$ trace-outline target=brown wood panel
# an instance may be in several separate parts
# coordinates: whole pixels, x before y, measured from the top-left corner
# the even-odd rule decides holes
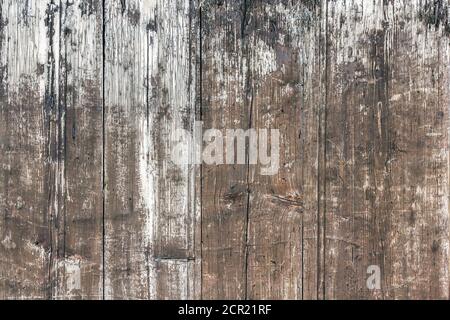
[[[326,150],[326,259],[325,282],[327,299],[380,298],[389,299],[401,299],[448,298],[448,233],[448,42],[442,28],[438,31],[420,18],[421,1],[384,2],[346,1],[345,5],[339,2],[329,4],[327,17],[328,59]],[[372,264],[381,268],[381,290],[369,290],[366,285],[367,271]]]
[[[54,299],[103,299],[103,213],[102,186],[103,116],[102,112],[103,100],[102,96],[103,44],[102,36],[103,22],[103,14],[102,1],[89,1],[79,0],[70,2],[61,2],[60,12],[62,17],[56,24],[59,31],[59,107],[61,115],[58,145],[61,160],[57,179],[60,191],[58,208],[57,237],[55,247],[57,258],[54,268]]]
[[[206,299],[245,299],[247,295],[247,283],[246,270],[247,253],[246,249],[249,204],[248,166],[244,164],[236,165],[225,165],[223,153],[218,150],[217,161],[213,159],[202,165],[201,221],[202,225],[202,297]],[[251,101],[248,46],[245,38],[245,28],[248,22],[248,1],[205,1],[201,9],[201,119],[205,130],[219,130],[222,136],[227,129],[248,129],[250,125],[250,115]],[[214,141],[214,137],[204,137],[206,143]],[[214,158],[214,152],[203,151]]]
[[[226,130],[241,129],[279,129],[281,138],[280,170],[273,176],[261,176],[262,165],[245,164],[213,166],[205,165],[202,171],[202,240],[203,288],[204,298],[266,298],[283,299],[318,298],[320,256],[317,252],[321,241],[318,211],[318,189],[319,117],[323,79],[322,62],[324,55],[321,45],[323,32],[320,19],[322,8],[311,3],[301,2],[236,1],[226,2],[219,1],[202,7],[202,118],[206,129],[217,129],[226,135]]]
[[[450,101],[449,1],[283,0],[41,0],[0,0],[0,299],[449,299],[449,185],[448,108]],[[257,140],[241,144],[226,135],[253,129]],[[261,155],[272,155],[279,149],[278,166],[267,174]],[[263,129],[279,131],[279,148],[271,137],[269,150],[260,136]],[[374,269],[380,268],[380,289],[371,289],[366,282]],[[231,158],[230,144],[238,153],[242,147],[245,158]],[[195,159],[201,150],[212,159]],[[258,153],[256,164],[251,159],[252,149]],[[180,140],[180,132],[190,139]]]
[[[1,1],[0,36],[1,72],[0,95],[0,170],[1,174],[0,195],[0,298],[5,299],[43,299],[51,297],[50,268],[50,260],[53,255],[50,230],[56,214],[54,209],[55,199],[54,169],[59,160],[51,142],[55,131],[57,102],[55,57],[53,43],[56,36],[52,25],[56,15],[51,1],[30,2],[26,1]]]
[[[316,14],[316,7],[302,2],[293,3],[284,1],[271,2],[267,1],[254,1],[248,8],[248,22],[245,27],[244,40],[248,46],[249,73],[248,88],[250,99],[251,127],[257,135],[258,160],[256,165],[250,164],[249,191],[248,237],[247,276],[247,299],[301,299],[303,295],[303,274],[307,272],[307,278],[314,278],[317,270],[311,268],[311,258],[316,259],[315,250],[307,251],[304,258],[304,220],[315,218],[316,212],[310,210],[311,202],[306,201],[308,208],[304,211],[304,199],[311,197],[316,203],[317,185],[317,178],[313,175],[309,181],[302,175],[317,165],[316,150],[313,150],[313,157],[308,153],[311,149],[305,142],[302,131],[302,120],[310,124],[309,130],[318,126],[317,116],[310,116],[318,111],[303,100],[304,86],[309,84],[312,79],[305,76],[305,66],[311,47],[301,48],[306,30],[317,27],[311,20]],[[270,165],[264,162],[263,156],[270,155]],[[264,134],[271,138],[266,142],[263,138]],[[309,241],[318,238],[315,233]],[[305,259],[307,266],[304,270]]]

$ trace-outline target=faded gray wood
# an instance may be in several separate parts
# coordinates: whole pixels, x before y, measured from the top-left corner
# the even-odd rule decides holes
[[[103,10],[101,1],[78,1],[60,2],[61,7],[55,10],[60,13],[60,21],[55,20],[55,28],[59,35],[59,99],[58,104],[61,115],[59,130],[58,149],[60,161],[57,180],[60,191],[58,207],[59,213],[56,229],[53,233],[57,233],[54,247],[57,253],[57,259],[53,267],[54,271],[53,297],[57,299],[103,299],[103,207],[102,184],[103,102],[103,65],[102,46]]]
[[[191,1],[136,1],[110,1],[106,7],[105,50],[105,256],[105,297],[109,299],[132,298],[138,299],[193,298],[198,296],[198,282],[194,275],[199,274],[199,265],[195,260],[195,240],[197,209],[195,182],[197,173],[194,166],[174,164],[171,155],[173,134],[178,129],[184,128],[190,131],[195,119],[196,82],[195,65],[195,17],[190,17]]]
[[[448,269],[448,141],[449,73],[448,38],[442,29],[436,31],[434,26],[428,26],[418,19],[418,11],[424,8],[421,1],[376,2],[348,1],[346,6],[331,2],[328,7],[327,53],[329,61],[328,66],[326,144],[326,240],[325,299],[369,298],[400,299],[415,298],[449,298]],[[361,279],[365,277],[369,265],[378,265],[382,272],[381,290],[370,291]],[[347,22],[342,24],[343,16]]]
[[[55,191],[51,166],[57,162],[54,151],[50,149],[52,129],[51,117],[57,106],[57,101],[53,100],[53,84],[48,81],[55,72],[51,43],[49,37],[53,36],[46,11],[51,1],[42,1],[30,3],[26,1],[1,1],[1,29],[0,33],[1,69],[1,78],[0,93],[1,97],[0,156],[1,167],[0,202],[1,213],[0,226],[0,296],[4,299],[34,298],[43,299],[51,297],[50,270],[50,259],[52,254],[49,230],[52,220]]]
[[[0,299],[447,299],[449,295],[448,121],[449,91],[449,0],[386,1],[342,0],[335,1],[197,0],[74,0],[0,1]],[[204,129],[280,129],[280,168],[274,176],[261,175],[262,164],[191,164],[198,146],[190,144],[187,154],[173,155],[179,129],[193,134],[196,120],[202,120]],[[366,284],[368,266],[381,267],[381,290],[370,290]]]
[[[147,24],[152,15],[153,6],[145,6],[142,1],[110,1],[105,8],[105,116],[104,120],[105,132],[104,168],[105,186],[104,210],[105,214],[105,299],[148,299],[150,295],[150,235],[146,233],[153,228],[152,220],[150,214],[144,191],[150,193],[154,190],[143,190],[147,185],[147,178],[140,175],[140,161],[146,161],[146,154],[142,154],[144,133],[147,127],[146,118],[148,111],[148,101],[147,86],[149,46]]]
[[[248,238],[247,277],[247,299],[302,299],[303,293],[304,217],[302,187],[302,171],[314,165],[303,157],[301,123],[308,109],[302,100],[303,67],[300,56],[304,30],[312,24],[307,18],[313,14],[314,6],[309,7],[301,2],[283,4],[279,2],[269,6],[263,2],[250,4],[247,10],[247,22],[242,39],[247,45],[248,67],[249,71],[248,90],[250,94],[250,126],[259,131],[265,129],[276,129],[280,131],[280,150],[278,167],[274,175],[263,175],[265,167],[259,158],[258,165],[250,165],[249,190]],[[261,151],[266,146],[259,136],[258,147]],[[272,155],[276,150],[268,150]],[[271,145],[275,146],[275,141],[271,141]]]
[[[247,295],[247,246],[249,199],[248,165],[208,165],[204,164],[202,168],[202,195],[202,297],[206,299],[245,299]],[[250,105],[251,97],[248,88],[249,75],[248,46],[242,39],[243,25],[247,8],[246,3],[234,1],[226,2],[204,2],[201,12],[201,36],[202,46],[201,91],[202,95],[201,112],[204,129],[213,129],[222,130],[239,128],[246,130],[250,125]]]

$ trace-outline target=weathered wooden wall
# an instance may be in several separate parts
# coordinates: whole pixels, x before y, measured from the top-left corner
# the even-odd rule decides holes
[[[448,299],[450,294],[449,165],[450,49],[449,0],[0,0],[0,299]],[[204,128],[227,129],[280,129],[280,169],[275,176],[260,175],[261,165],[176,165],[170,157],[174,132],[180,128],[192,131],[196,120],[204,122]],[[381,267],[381,290],[369,290],[366,284],[367,268],[373,264]]]

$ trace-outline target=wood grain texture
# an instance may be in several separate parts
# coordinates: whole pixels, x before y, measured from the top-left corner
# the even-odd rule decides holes
[[[196,240],[198,209],[196,183],[199,179],[198,168],[189,163],[189,154],[183,155],[183,159],[174,159],[172,151],[176,145],[175,132],[181,129],[191,132],[198,113],[196,92],[197,86],[196,61],[198,55],[196,6],[195,2],[183,0],[175,1],[158,1],[156,7],[154,35],[150,35],[150,41],[154,41],[149,76],[150,101],[149,112],[150,135],[156,150],[154,167],[156,176],[155,185],[155,212],[149,212],[155,215],[152,259],[154,276],[156,287],[153,298],[162,299],[194,299],[200,296],[199,266],[200,258],[197,262],[197,245]],[[150,149],[148,154],[151,158],[152,150]]]
[[[60,19],[56,25],[59,30],[59,60],[59,107],[61,114],[58,145],[60,157],[58,185],[61,190],[58,208],[59,212],[56,249],[58,258],[54,267],[55,271],[54,298],[61,299],[103,299],[103,247],[102,170],[103,163],[102,156],[103,133],[102,128],[103,83],[102,70],[103,66],[102,47],[103,10],[101,1],[80,1],[61,2]]]
[[[203,164],[202,176],[202,297],[206,299],[245,299],[247,295],[247,280],[246,273],[249,199],[248,172],[248,165],[222,165],[214,163]],[[201,104],[201,112],[204,129],[224,130],[237,128],[247,130],[250,125],[250,107],[251,95],[248,85],[249,78],[248,67],[248,47],[242,36],[247,17],[247,2],[231,1],[225,2],[213,1],[205,2],[201,10],[202,71],[201,78],[202,99]],[[211,142],[214,137],[204,137]]]
[[[54,35],[49,24],[51,13],[46,10],[52,10],[50,1],[42,1],[30,3],[26,1],[1,1],[1,115],[0,138],[1,184],[0,195],[1,217],[0,228],[1,232],[0,259],[0,296],[4,299],[36,298],[43,299],[51,297],[50,270],[50,261],[52,245],[50,231],[52,222],[51,211],[54,204],[53,199],[56,194],[50,167],[55,161],[54,153],[49,148],[51,136],[51,115],[58,103],[52,99],[54,84],[49,81],[55,70],[50,40]]]
[[[147,230],[152,228],[151,218],[148,211],[146,197],[143,193],[146,181],[141,181],[140,171],[141,151],[141,140],[144,136],[145,123],[147,112],[147,69],[149,50],[147,24],[153,13],[154,7],[146,4],[142,1],[108,1],[105,10],[105,46],[104,89],[105,99],[104,122],[105,130],[104,157],[105,165],[104,169],[105,187],[104,207],[105,293],[105,299],[131,298],[136,299],[148,299],[150,292],[150,268],[149,235]]]
[[[195,57],[195,30],[191,26],[195,21],[190,14],[193,4],[189,1],[110,1],[106,7],[105,34],[105,198],[105,297],[113,299],[128,298],[143,299],[194,298],[198,291],[194,275],[198,273],[198,265],[195,261],[195,249],[196,211],[195,189],[196,172],[193,166],[185,165],[181,167],[173,163],[171,157],[172,141],[175,130],[183,128],[190,130],[195,119]]]
[[[304,201],[309,187],[302,188],[302,173],[315,165],[302,156],[308,147],[302,143],[301,121],[309,111],[302,98],[304,80],[301,42],[310,24],[308,17],[313,14],[314,6],[309,7],[300,1],[295,4],[281,1],[275,3],[263,1],[252,3],[247,10],[248,21],[244,31],[245,41],[248,45],[249,73],[248,88],[251,97],[250,108],[251,127],[258,131],[266,129],[276,129],[280,131],[280,150],[278,168],[275,175],[264,175],[263,171],[266,166],[261,163],[261,157],[258,165],[250,165],[249,190],[248,240],[247,275],[247,299],[301,299],[303,295],[304,215]],[[258,147],[261,153],[265,145],[259,136]],[[263,153],[276,152],[275,148]],[[275,141],[271,140],[271,145],[275,147]]]
[[[376,2],[348,1],[345,6],[335,3],[328,5],[328,60],[327,111],[328,115],[326,139],[326,271],[326,298],[335,299],[356,298],[448,298],[448,133],[448,38],[419,21],[417,14],[422,5],[421,1]],[[362,279],[370,265],[380,265],[383,276],[382,291],[369,291]]]
[[[448,299],[450,294],[449,255],[449,185],[450,25],[448,0],[294,0],[41,0],[0,0],[0,299]],[[191,140],[179,154],[174,152],[180,144],[179,132],[202,138],[203,152],[216,140],[209,128],[225,137],[229,130],[279,130],[279,167],[273,175],[264,174],[265,164],[251,162],[252,143],[236,144],[233,148],[243,147],[247,158],[232,162],[225,138],[222,152],[211,154],[217,162],[194,163],[200,148]],[[381,268],[381,289],[368,288],[369,266]],[[266,150],[259,139],[258,152],[274,153],[278,147]]]

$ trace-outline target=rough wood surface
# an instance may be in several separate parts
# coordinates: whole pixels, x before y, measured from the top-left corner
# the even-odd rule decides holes
[[[1,221],[0,270],[0,290],[2,298],[51,298],[50,269],[50,260],[52,253],[51,237],[49,231],[53,222],[55,189],[50,167],[56,163],[55,155],[50,148],[52,127],[51,117],[57,106],[53,90],[56,83],[51,80],[55,72],[51,44],[51,40],[54,36],[51,29],[48,9],[51,1],[30,2],[26,1],[1,1],[1,46],[1,101],[0,152],[2,180],[0,190]]]
[[[0,0],[0,299],[448,299],[450,294],[449,253],[450,240],[448,199],[449,195],[450,17],[449,0],[228,0]],[[210,129],[225,135],[228,130],[279,130],[279,169],[272,175],[264,174],[265,164],[251,161],[252,143],[243,143],[246,159],[230,159],[225,138],[222,154],[209,153],[217,161],[194,162],[201,149],[194,139]],[[193,136],[185,151],[175,154],[180,130]],[[374,266],[380,269],[380,288],[372,288],[366,283]],[[216,136],[204,136],[203,149],[207,154]]]
[[[102,1],[79,1],[61,2],[59,26],[54,24],[60,35],[59,41],[60,45],[59,82],[60,89],[59,108],[63,117],[60,126],[60,136],[58,145],[61,158],[57,181],[61,191],[59,208],[60,212],[56,232],[58,236],[58,259],[54,268],[56,269],[54,297],[60,299],[101,299],[103,295],[103,241],[102,150],[103,133],[102,126],[103,82],[102,71],[103,67],[102,48]]]

